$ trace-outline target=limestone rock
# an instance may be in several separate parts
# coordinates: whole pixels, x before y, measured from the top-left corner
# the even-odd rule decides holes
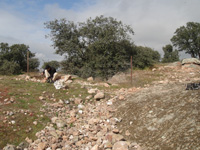
[[[89,77],[88,79],[87,77],[87,81],[93,81],[94,80],[93,77]]]
[[[65,75],[65,76],[60,79],[64,78],[63,79],[65,82],[71,79],[73,77],[70,75]]]
[[[99,146],[98,145],[94,145],[96,146],[93,146],[91,150],[99,150]]]
[[[7,146],[2,149],[4,150],[15,150],[15,146],[13,145],[7,145]]]
[[[58,117],[54,117],[52,118],[51,119],[52,123],[56,123],[56,120],[58,120]]]
[[[80,104],[82,101],[82,99],[80,98],[75,98],[74,103],[76,104]]]
[[[127,142],[123,141],[120,141],[116,143],[113,145],[113,150],[129,150]]]
[[[89,89],[88,92],[90,94],[95,94],[97,90],[98,89]]]
[[[56,124],[58,128],[62,128],[67,124],[63,121],[65,120],[58,120],[57,119]]]
[[[48,143],[42,142],[38,144],[38,149],[36,150],[44,150],[47,144]]]
[[[94,99],[98,100],[101,99],[105,98],[105,94],[102,92],[98,92],[94,97]]]
[[[45,97],[41,96],[39,96],[39,100],[45,100]]]
[[[183,59],[181,63],[183,64],[181,65],[188,64],[196,64],[200,65],[200,60],[199,60],[196,58],[186,58],[188,59]]]

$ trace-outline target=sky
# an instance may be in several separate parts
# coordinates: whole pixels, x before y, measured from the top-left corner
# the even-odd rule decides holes
[[[44,25],[45,22],[63,18],[70,21],[79,22],[85,22],[89,17],[94,18],[97,16],[103,15],[106,17],[113,17],[127,25],[130,25],[134,31],[133,42],[139,46],[146,46],[158,51],[162,56],[163,54],[162,46],[163,47],[168,44],[172,44],[170,40],[178,27],[185,26],[187,22],[200,22],[200,0],[0,0],[0,42],[8,43],[9,45],[16,44],[22,44],[29,45],[30,51],[35,53],[37,58],[43,63],[44,62],[54,60],[60,61],[64,58],[54,53],[55,49],[53,48],[51,39],[44,37],[50,33],[50,30],[46,29]],[[181,58],[190,57],[182,53]]]

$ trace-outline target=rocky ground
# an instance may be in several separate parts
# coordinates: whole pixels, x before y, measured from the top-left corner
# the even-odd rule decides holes
[[[154,82],[157,84],[151,85],[137,92],[132,94],[123,102],[117,102],[116,113],[116,117],[120,117],[124,119],[118,124],[118,128],[122,130],[123,135],[129,135],[127,139],[131,141],[135,141],[141,145],[144,149],[153,150],[157,149],[162,150],[169,150],[173,149],[180,150],[200,150],[200,109],[200,94],[199,90],[186,90],[186,83],[200,83],[200,78],[199,67],[194,65],[190,66],[181,66],[178,64],[171,65],[159,68],[154,71],[161,71],[166,74],[163,80]]]
[[[133,87],[117,89],[113,91],[109,90],[109,86],[125,82],[131,77],[126,74],[116,76],[107,83],[99,83],[103,88],[96,88],[97,83],[91,81],[91,78],[86,81],[77,80],[76,82],[80,84],[82,88],[86,88],[89,95],[85,98],[89,101],[83,101],[79,96],[68,100],[60,100],[53,103],[44,103],[43,107],[40,111],[48,112],[49,116],[51,116],[51,120],[44,129],[36,133],[37,139],[33,140],[27,137],[25,142],[18,146],[17,149],[44,150],[131,150],[135,150],[148,149],[152,150],[159,149],[165,150],[172,149],[189,149],[200,150],[199,134],[200,132],[199,104],[199,90],[185,90],[186,83],[196,82],[200,81],[199,75],[200,67],[195,65],[189,66],[183,66],[179,63],[175,63],[165,66],[160,66],[144,72],[135,71],[133,75]],[[139,81],[141,76],[150,76],[149,81],[145,85],[141,86]],[[15,146],[9,145],[3,149],[8,150],[16,149]],[[45,91],[44,91],[40,98],[43,101],[49,97],[45,97]],[[75,105],[71,106],[72,100]]]

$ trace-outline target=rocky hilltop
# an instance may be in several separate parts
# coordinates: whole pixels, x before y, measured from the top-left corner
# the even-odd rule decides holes
[[[119,89],[111,90],[111,87],[121,84],[130,83],[130,75],[125,73],[116,75],[106,83],[95,83],[91,77],[86,81],[78,80],[72,81],[79,83],[82,88],[86,88],[89,95],[86,99],[91,100],[87,102],[78,97],[73,97],[73,108],[70,104],[72,100],[60,100],[53,103],[49,103],[45,102],[43,106],[48,109],[40,111],[47,111],[51,117],[51,120],[44,129],[36,133],[37,139],[33,140],[27,137],[25,142],[17,147],[10,145],[4,147],[4,150],[20,149],[41,150],[139,150],[146,149],[153,150],[157,149],[168,150],[174,149],[181,150],[187,149],[200,150],[200,123],[199,112],[200,105],[199,98],[200,94],[198,88],[194,90],[185,90],[188,83],[200,83],[200,68],[198,64],[191,63],[183,65],[179,62],[164,65],[160,65],[150,70],[139,71],[134,71],[132,85],[127,86]],[[40,99],[43,100],[47,99],[44,92]],[[71,82],[67,84],[70,87]],[[100,85],[100,89],[96,87]]]

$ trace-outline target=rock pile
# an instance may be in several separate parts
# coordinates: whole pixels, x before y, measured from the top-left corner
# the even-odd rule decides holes
[[[115,110],[113,109],[112,105],[108,105],[106,100],[100,100],[102,101],[97,101],[93,104],[86,104],[80,103],[77,107],[70,110],[68,105],[62,105],[59,109],[58,116],[51,118],[51,122],[41,131],[35,134],[39,138],[33,142],[29,145],[28,149],[35,150],[85,150],[121,150],[138,149],[140,145],[126,141],[124,137],[120,133],[120,131],[116,128],[116,124],[122,120],[118,118],[114,118],[112,114]],[[58,108],[52,106],[53,111],[57,111]]]
[[[117,92],[118,96],[114,96],[109,99],[106,97],[104,92],[99,90],[96,88],[88,88],[88,92],[90,95],[85,99],[93,99],[92,103],[83,103],[82,99],[78,97],[73,99],[68,100],[60,100],[59,102],[49,103],[45,103],[44,106],[46,110],[42,109],[39,111],[48,111],[49,114],[54,115],[51,119],[51,122],[42,130],[36,134],[37,140],[33,141],[33,140],[27,138],[26,140],[29,144],[28,149],[33,150],[45,150],[43,149],[52,150],[105,150],[127,150],[131,149],[132,150],[141,148],[135,143],[127,142],[125,137],[121,135],[121,131],[115,126],[123,119],[113,117],[113,114],[115,111],[113,104],[116,99],[123,100],[128,92],[132,92],[138,89],[122,89]],[[44,100],[46,96],[40,96],[39,99]],[[75,105],[72,107],[69,105],[72,101]]]

